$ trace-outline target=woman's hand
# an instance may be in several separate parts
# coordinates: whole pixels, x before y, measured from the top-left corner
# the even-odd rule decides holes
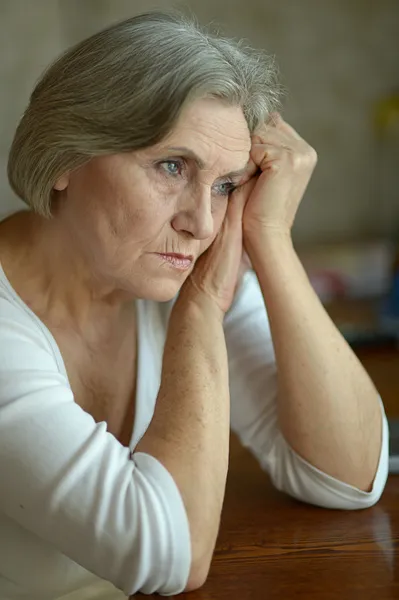
[[[249,197],[245,207],[243,218],[244,238],[275,233],[289,235],[300,203],[317,162],[317,155],[315,150],[304,140],[297,133],[278,113],[272,113],[270,122],[264,125],[262,129],[253,135],[249,169],[254,173],[257,180]]]
[[[245,256],[243,252],[242,222],[245,203],[256,183],[256,179],[252,179],[232,193],[221,229],[211,246],[198,260],[191,274],[183,286],[182,291],[183,295],[188,294],[191,299],[208,302],[219,310],[222,318],[232,304],[238,281],[245,269]]]

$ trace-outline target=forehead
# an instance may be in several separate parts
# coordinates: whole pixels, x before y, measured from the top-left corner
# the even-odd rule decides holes
[[[159,145],[160,149],[171,147],[187,147],[200,157],[204,164],[204,168],[224,172],[242,169],[248,161],[251,144],[250,133],[241,107],[227,105],[216,99],[202,99],[189,104],[182,112],[174,128],[164,140]]]

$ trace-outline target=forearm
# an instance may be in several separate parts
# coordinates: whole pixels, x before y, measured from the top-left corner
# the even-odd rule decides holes
[[[172,311],[164,353],[162,379],[153,419],[149,428],[137,447],[137,451],[147,452],[157,458],[169,471],[177,484],[187,511],[192,542],[193,564],[210,562],[217,536],[224,494],[228,463],[229,427],[229,397],[227,355],[223,327],[223,319],[210,307],[191,303],[182,293]]]
[[[271,234],[254,242],[247,239],[247,249],[260,283],[269,318],[277,365],[279,394],[278,403],[280,427],[287,441],[298,454],[319,469],[336,478],[364,490],[369,490],[375,475],[381,446],[381,413],[376,389],[358,359],[328,316],[312,287],[289,238],[278,234]]]

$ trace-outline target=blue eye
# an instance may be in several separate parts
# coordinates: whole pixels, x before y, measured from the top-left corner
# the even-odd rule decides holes
[[[216,186],[217,194],[223,196],[227,196],[231,194],[237,187],[238,186],[235,186],[233,182],[229,181],[227,181]]]
[[[181,175],[183,168],[183,164],[181,161],[177,160],[167,160],[160,163],[159,162],[159,167],[167,174],[172,176],[176,176]]]

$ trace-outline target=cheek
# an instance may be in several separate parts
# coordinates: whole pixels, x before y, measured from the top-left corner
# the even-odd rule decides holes
[[[107,222],[111,231],[118,242],[135,246],[145,242],[157,236],[164,225],[168,215],[165,209],[165,203],[161,204],[157,196],[141,185],[135,185],[130,187],[126,186],[121,186],[113,188],[113,201],[109,203],[109,197],[101,208],[103,219]]]
[[[66,211],[79,229],[84,229],[89,237],[99,226],[110,212],[114,204],[108,200],[114,197],[112,186],[101,170],[95,168],[90,163],[76,170],[71,176],[67,190]]]

